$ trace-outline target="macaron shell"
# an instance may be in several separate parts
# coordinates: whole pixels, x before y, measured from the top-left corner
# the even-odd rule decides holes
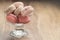
[[[14,14],[18,15],[21,14],[21,10],[22,10],[24,6],[19,6],[14,12]]]
[[[22,16],[26,16],[32,13],[34,9],[32,8],[34,7],[29,6],[25,6],[22,10],[21,12]]]
[[[10,5],[5,11],[5,13],[8,13],[6,14],[11,13],[12,13],[16,8],[14,5]]]
[[[17,21],[17,17],[15,15],[11,14],[10,14],[6,16],[7,21],[11,22],[12,23],[16,23]]]
[[[15,5],[16,9],[17,8],[20,6],[24,6],[24,3],[22,2],[16,2],[12,4]]]
[[[30,22],[30,17],[26,16],[21,16],[21,14],[18,18],[20,24],[21,23],[25,24]]]

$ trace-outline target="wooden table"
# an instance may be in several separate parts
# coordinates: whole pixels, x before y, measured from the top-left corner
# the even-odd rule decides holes
[[[12,5],[12,2],[8,3],[10,2],[0,2],[0,40],[60,40],[60,8],[55,5],[54,5],[50,3],[46,3],[42,2],[44,3],[40,2],[34,2],[30,3],[35,9],[34,13],[31,17],[31,22],[25,25],[24,29],[28,31],[29,33],[29,35],[28,36],[21,39],[11,38],[13,37],[9,36],[9,32],[13,30],[14,30],[15,26],[12,24],[6,21],[6,13],[5,15],[4,11],[11,3]]]

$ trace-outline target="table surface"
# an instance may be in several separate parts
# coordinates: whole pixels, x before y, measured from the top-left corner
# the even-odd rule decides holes
[[[34,13],[31,17],[31,22],[25,25],[24,29],[28,31],[29,35],[20,39],[13,38],[9,35],[9,31],[10,32],[15,29],[15,26],[12,24],[6,21],[6,13],[5,15],[4,11],[11,3],[12,5],[12,2],[8,3],[10,2],[0,2],[0,40],[60,40],[60,8],[57,6],[49,3],[35,2],[31,2],[30,5],[32,5],[35,9]]]

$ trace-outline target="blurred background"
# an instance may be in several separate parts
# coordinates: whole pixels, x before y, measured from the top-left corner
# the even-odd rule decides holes
[[[0,40],[60,40],[60,1],[56,0],[0,0]],[[5,9],[10,5],[15,2],[20,2],[18,1],[24,2],[25,5],[29,5],[33,6],[35,10],[34,9],[34,13],[31,17],[31,22],[25,25],[24,29],[28,30],[29,34],[28,37],[27,37],[20,39],[15,39],[10,36],[9,37],[9,33],[13,30],[14,30],[15,27],[13,27],[15,26],[10,23],[6,21],[6,13],[4,13]]]

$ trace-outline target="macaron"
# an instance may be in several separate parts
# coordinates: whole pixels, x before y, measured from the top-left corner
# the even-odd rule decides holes
[[[17,17],[13,14],[8,14],[6,17],[7,21],[11,22],[12,23],[17,23]]]
[[[22,16],[27,16],[31,14],[32,12],[33,14],[34,8],[31,6],[25,6],[21,11]]]
[[[30,17],[29,16],[25,16],[19,15],[18,18],[18,22],[21,23],[25,24],[30,22]]]

